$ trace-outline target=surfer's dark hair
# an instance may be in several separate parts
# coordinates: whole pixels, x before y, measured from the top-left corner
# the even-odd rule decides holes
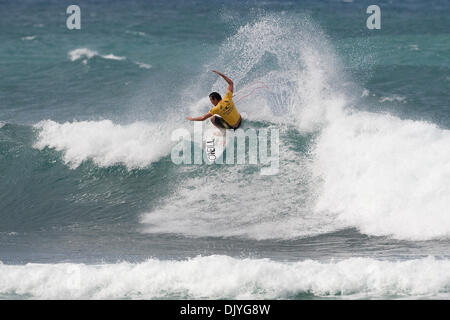
[[[222,99],[221,95],[217,92],[213,92],[208,96],[211,98],[218,101],[222,100]]]

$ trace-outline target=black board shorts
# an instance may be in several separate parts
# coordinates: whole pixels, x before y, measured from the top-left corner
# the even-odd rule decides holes
[[[239,128],[241,124],[242,120],[242,118],[240,118],[240,119],[237,126],[235,127],[230,126],[222,117],[215,115],[213,119],[213,122],[220,127],[226,129],[233,129],[235,130]]]

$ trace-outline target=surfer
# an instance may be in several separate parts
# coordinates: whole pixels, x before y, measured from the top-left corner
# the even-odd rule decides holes
[[[210,111],[202,116],[196,117],[187,117],[188,120],[195,121],[203,121],[210,118],[213,125],[220,129],[232,129],[236,130],[240,125],[242,120],[241,116],[237,110],[234,103],[232,99],[233,93],[233,81],[223,74],[215,70],[211,71],[222,77],[228,84],[227,91],[223,99],[220,94],[216,92],[212,92],[209,96],[211,102],[214,106]]]

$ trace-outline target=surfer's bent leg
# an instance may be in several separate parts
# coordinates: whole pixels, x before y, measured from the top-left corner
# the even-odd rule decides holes
[[[241,126],[242,118],[243,117],[240,117],[237,124],[233,127],[231,128],[235,130],[237,129]]]
[[[230,127],[226,121],[222,118],[217,116],[213,116],[211,119],[211,121],[217,128],[224,129],[230,129]]]

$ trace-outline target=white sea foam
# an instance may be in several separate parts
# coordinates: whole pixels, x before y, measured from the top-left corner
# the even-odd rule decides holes
[[[362,232],[373,235],[383,235],[403,239],[424,240],[450,236],[450,215],[448,210],[450,203],[450,131],[441,129],[434,125],[424,122],[399,119],[393,116],[359,112],[336,119],[321,133],[315,152],[315,172],[324,179],[319,195],[316,210],[325,210],[339,214],[339,218],[351,226],[358,227]]]
[[[121,61],[126,59],[126,57],[118,56],[113,55],[115,54],[108,54],[106,55],[102,55],[101,57],[105,59],[114,60]]]
[[[134,31],[126,30],[125,33],[139,36],[145,36],[148,35],[144,32],[140,31]]]
[[[111,120],[95,121],[87,121],[58,123],[47,119],[35,125],[38,130],[38,137],[33,147],[40,149],[48,147],[63,152],[63,161],[74,169],[84,161],[90,159],[100,166],[109,166],[117,164],[123,164],[129,168],[142,168],[170,153],[172,143],[167,132],[168,128],[160,124],[140,122],[124,125],[114,124]]]
[[[30,41],[35,39],[37,37],[35,36],[24,36],[26,37],[22,37],[21,40],[26,41]]]
[[[76,61],[82,58],[86,58],[83,62],[88,60],[96,56],[98,56],[104,59],[121,61],[126,59],[126,57],[118,56],[111,54],[102,55],[97,52],[98,51],[91,50],[87,48],[79,48],[68,52],[69,59],[72,61]]]
[[[0,122],[0,128],[1,128],[6,124],[4,122]]]
[[[75,61],[81,58],[85,57],[89,59],[99,54],[97,53],[99,52],[84,48],[79,48],[69,52],[68,55],[71,61]]]
[[[406,97],[397,95],[392,95],[394,96],[382,97],[378,100],[382,103],[387,101],[389,102],[398,101],[396,102],[401,102],[405,103],[406,101]]]
[[[340,227],[339,223],[334,223],[334,216],[326,212],[320,212],[314,215],[311,214],[314,196],[310,187],[310,175],[309,160],[300,153],[292,151],[292,145],[283,143],[280,147],[280,172],[273,176],[262,176],[258,165],[222,165],[214,170],[208,170],[199,176],[185,180],[173,194],[163,201],[159,207],[141,216],[141,221],[144,225],[145,232],[154,233],[176,233],[194,237],[209,236],[243,237],[257,239],[263,239],[280,238],[284,239],[305,237],[334,231]],[[181,167],[180,169],[193,170],[198,168]]]
[[[136,63],[140,68],[147,69],[151,69],[152,67],[151,65],[140,62],[136,62]]]
[[[17,295],[36,299],[150,299],[164,298],[175,299],[179,298],[198,299],[282,299],[305,295],[350,299],[357,298],[450,298],[450,263],[449,259],[441,260],[432,257],[405,261],[382,261],[369,258],[351,258],[340,261],[322,262],[311,260],[295,262],[279,262],[266,259],[238,259],[227,256],[214,255],[178,261],[150,259],[141,263],[129,263],[125,262],[114,264],[92,265],[64,263],[52,264],[0,265],[0,295],[5,296]]]
[[[362,97],[364,97],[369,96],[370,92],[369,90],[364,88],[362,93],[361,96]]]

